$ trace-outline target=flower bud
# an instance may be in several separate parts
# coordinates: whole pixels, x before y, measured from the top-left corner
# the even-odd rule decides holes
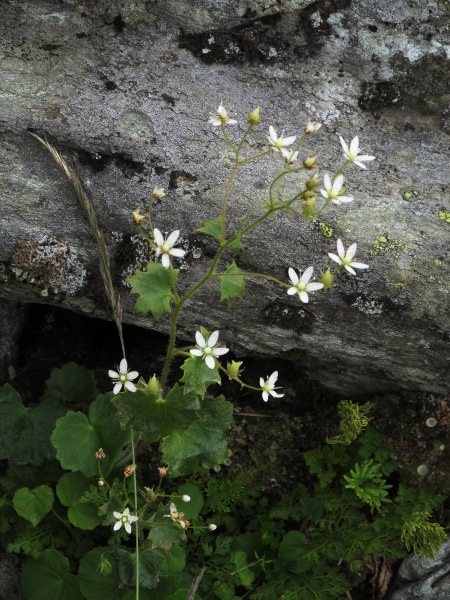
[[[217,525],[216,525],[212,523],[208,525],[208,529],[211,531],[215,531],[217,529]]]
[[[311,220],[314,216],[316,212],[315,202],[315,198],[313,197],[308,199],[305,203],[303,210],[303,214],[306,218]]]
[[[105,485],[105,481],[103,479],[99,479],[98,481],[98,485],[100,486],[104,486]]]
[[[306,191],[301,194],[302,199],[307,200],[310,198],[314,198],[315,197],[315,193],[312,191]]]
[[[328,289],[332,284],[333,277],[331,274],[330,269],[326,269],[328,270],[326,272],[322,274],[320,281],[324,286],[324,290]]]
[[[317,167],[317,162],[315,162],[315,157],[313,152],[311,155],[306,158],[302,161],[305,168],[308,169],[313,169]]]
[[[112,565],[108,558],[105,556],[101,556],[100,559],[99,563],[97,568],[103,576],[107,577],[107,576],[111,575],[112,571]]]
[[[227,369],[230,380],[235,379],[239,377],[242,371],[240,366],[244,363],[241,361],[232,361],[231,363],[227,363]]]
[[[147,502],[151,502],[155,501],[156,497],[157,497],[153,489],[152,488],[144,487],[146,496],[146,500]]]
[[[307,190],[314,190],[318,187],[319,183],[319,179],[317,174],[316,172],[310,179],[305,181],[305,186]]]
[[[159,473],[160,477],[166,477],[167,475],[167,468],[163,466],[159,468]]]
[[[147,386],[148,390],[152,393],[157,394],[160,392],[160,388],[158,378],[157,380],[156,375],[153,375],[151,379],[149,381]]]
[[[308,122],[306,126],[305,127],[305,133],[309,135],[315,134],[322,127],[321,123],[315,122]]]
[[[187,503],[188,502],[191,500],[190,496],[185,494],[181,497],[182,501]]]
[[[260,114],[259,116],[260,107],[258,107],[250,113],[248,115],[248,123],[251,125],[255,125],[259,124],[260,120]]]
[[[145,220],[146,218],[146,216],[140,214],[141,207],[137,207],[133,213],[133,219],[136,226],[141,226]]]
[[[156,185],[153,191],[152,196],[155,199],[159,199],[165,196],[166,196],[166,194],[164,188],[160,188],[157,186]]]

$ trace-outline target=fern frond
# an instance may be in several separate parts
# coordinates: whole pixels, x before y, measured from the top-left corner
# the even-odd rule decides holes
[[[326,440],[328,444],[343,444],[348,445],[358,437],[368,424],[370,419],[367,415],[373,405],[370,402],[360,406],[356,403],[354,404],[349,400],[341,400],[338,405],[338,414],[341,418],[340,425],[340,434],[331,438],[327,438]]]

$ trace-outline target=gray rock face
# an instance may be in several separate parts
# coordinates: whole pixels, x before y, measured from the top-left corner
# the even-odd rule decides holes
[[[9,378],[14,378],[14,364],[18,350],[18,342],[24,323],[26,312],[26,306],[21,306],[14,302],[0,297],[0,386]]]
[[[398,575],[392,587],[392,591],[388,596],[388,600],[447,600],[450,596],[450,544],[448,541],[442,548],[440,552],[434,560],[426,558],[420,555],[411,555],[401,564]]]
[[[87,1],[5,0],[1,19],[0,191],[2,207],[0,259],[0,295],[12,301],[50,303],[110,319],[98,272],[97,249],[85,218],[62,172],[27,130],[46,136],[75,168],[92,199],[113,260],[116,284],[124,302],[124,320],[166,332],[170,321],[166,315],[159,322],[133,313],[134,298],[128,295],[124,278],[148,260],[148,249],[138,239],[130,216],[138,204],[145,208],[156,183],[170,192],[154,209],[154,225],[163,231],[180,229],[186,256],[181,264],[180,283],[182,291],[202,276],[209,266],[215,243],[195,231],[203,221],[220,215],[224,190],[233,162],[218,129],[208,125],[208,116],[222,102],[240,123],[229,131],[233,140],[244,132],[246,113],[261,105],[262,124],[248,138],[247,155],[267,148],[268,125],[298,136],[309,119],[322,122],[322,130],[302,146],[304,156],[316,149],[321,176],[343,164],[337,134],[348,140],[359,134],[363,152],[378,157],[364,172],[354,165],[346,171],[346,183],[355,202],[325,211],[316,224],[283,216],[266,222],[247,237],[247,252],[236,259],[243,270],[263,272],[287,282],[287,267],[302,269],[314,264],[316,274],[330,266],[328,255],[341,237],[346,247],[358,241],[357,260],[371,265],[354,277],[343,273],[333,290],[312,295],[307,306],[263,279],[247,279],[246,296],[229,310],[219,302],[219,286],[207,285],[185,307],[179,326],[179,337],[190,340],[199,326],[222,329],[221,338],[238,354],[282,355],[326,387],[352,397],[403,389],[444,393],[449,389],[450,213],[448,161],[449,154],[448,3],[443,1],[362,0],[358,3],[342,0],[308,3],[301,0],[226,0]],[[280,168],[279,156],[271,155],[242,169],[230,191],[228,227],[233,232],[238,219],[266,199],[268,184]],[[299,188],[304,179],[290,178],[284,195]],[[332,238],[325,237],[320,222],[333,229]],[[233,258],[228,254],[222,265],[225,270]]]

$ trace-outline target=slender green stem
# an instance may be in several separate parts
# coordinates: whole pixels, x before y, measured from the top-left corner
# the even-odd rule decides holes
[[[222,121],[221,125],[221,128],[226,141],[228,144],[232,149],[235,154],[237,152],[234,146],[231,141],[230,142],[229,136],[226,132],[224,127],[224,123]]]
[[[152,237],[153,239],[154,237],[154,232],[152,223],[151,218],[151,211],[154,200],[153,194],[150,200],[148,211],[148,219],[149,227]],[[153,242],[151,242],[152,248],[153,246]]]
[[[232,380],[237,382],[241,385],[241,389],[243,387],[256,391],[260,391],[263,389],[260,387],[255,387],[248,384],[247,384],[237,377],[233,377]],[[228,375],[228,370],[221,365],[219,363],[219,369],[221,370]]]
[[[348,159],[336,172],[331,179],[332,183],[334,181],[337,176],[341,173],[350,161]]]
[[[247,163],[260,158],[261,157],[271,153],[271,150],[268,150],[261,153],[259,153],[251,157],[239,161],[239,165],[241,166],[246,164]]]
[[[154,243],[152,239],[148,236],[146,235],[141,226],[138,225],[137,227],[140,233],[145,240],[149,243],[153,250],[154,246]]]
[[[173,272],[173,268],[171,263],[169,263],[169,270],[172,288],[173,290],[173,296],[175,303],[178,303],[179,302],[179,298],[176,290],[176,286]]]
[[[135,529],[136,547],[136,600],[139,600],[139,521],[136,521],[135,523],[136,531]],[[138,510],[137,482],[136,475],[136,467],[133,472],[134,499],[135,512],[137,516]],[[132,457],[132,461],[133,465],[136,465],[134,435],[133,429],[131,429],[131,437]]]
[[[244,272],[240,271],[239,276],[248,277],[258,277],[266,279],[274,282],[282,286],[287,287],[293,287],[271,276],[254,272]],[[211,278],[216,278],[218,279],[223,277],[234,276],[235,278],[236,274],[234,273],[215,273],[211,275]]]

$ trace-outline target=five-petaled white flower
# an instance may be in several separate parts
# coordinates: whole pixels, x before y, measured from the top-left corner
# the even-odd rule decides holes
[[[335,180],[333,184],[328,173],[326,173],[324,177],[324,183],[325,189],[321,189],[320,191],[323,197],[337,205],[353,201],[353,197],[345,196],[340,194],[344,179],[343,175],[339,175]]]
[[[128,372],[128,367],[127,362],[125,358],[123,358],[120,363],[118,373],[109,369],[108,373],[115,383],[113,390],[113,393],[117,395],[121,390],[123,385],[127,390],[132,392],[136,392],[136,386],[131,382],[139,376],[139,373],[135,371]]]
[[[261,376],[260,381],[260,385],[262,389],[262,396],[264,401],[267,402],[269,398],[269,393],[273,397],[279,398],[284,396],[284,394],[280,394],[274,391],[276,389],[280,389],[279,387],[275,387],[275,384],[278,378],[278,371],[274,371],[269,377],[268,376],[265,382]]]
[[[215,126],[220,126],[223,122],[231,125],[237,123],[237,121],[229,118],[226,110],[221,104],[217,110],[218,115],[210,115],[209,123]]]
[[[114,511],[113,514],[117,520],[114,526],[114,531],[119,530],[123,525],[127,533],[131,535],[131,524],[138,521],[138,517],[129,514],[129,508],[126,508],[123,513],[118,512]]]
[[[286,291],[290,295],[298,294],[301,301],[305,303],[309,302],[308,292],[318,291],[325,286],[321,283],[315,282],[309,283],[313,273],[313,267],[309,266],[303,273],[300,278],[298,276],[295,270],[291,268],[288,269],[289,277],[293,285]]]
[[[354,275],[356,275],[354,268],[361,269],[369,268],[369,265],[352,261],[357,249],[357,244],[355,243],[350,246],[346,253],[342,241],[338,238],[337,245],[338,256],[332,253],[329,253],[328,256],[334,261],[344,266],[347,271]]]
[[[175,248],[173,247],[177,240],[180,234],[179,230],[174,231],[165,239],[160,231],[156,227],[154,230],[154,240],[156,247],[156,257],[162,255],[162,264],[165,269],[169,268],[170,264],[170,260],[169,255],[181,258],[185,255],[185,251],[181,249]]]
[[[374,160],[377,157],[365,155],[359,155],[360,150],[359,147],[359,140],[358,136],[354,137],[351,142],[349,148],[343,138],[340,135],[340,141],[346,157],[348,161],[353,162],[361,168],[366,170],[366,166],[361,163]]]
[[[287,148],[281,148],[281,153],[287,164],[294,164],[296,161],[298,157],[298,151],[293,152],[290,150],[285,149]]]
[[[315,134],[321,128],[322,124],[317,122],[308,122],[306,126],[305,127],[305,133],[309,135]]]
[[[219,331],[214,331],[206,341],[201,332],[197,331],[195,335],[197,346],[195,349],[191,349],[190,353],[198,357],[203,357],[207,366],[211,369],[214,369],[215,365],[215,357],[217,357],[225,354],[229,351],[228,348],[222,347],[215,347],[218,341]]]
[[[269,128],[269,134],[268,139],[271,144],[273,148],[272,149],[276,151],[280,151],[284,147],[288,146],[294,143],[296,136],[287,137],[285,138],[281,137],[277,137],[277,134],[274,128],[271,125]]]

